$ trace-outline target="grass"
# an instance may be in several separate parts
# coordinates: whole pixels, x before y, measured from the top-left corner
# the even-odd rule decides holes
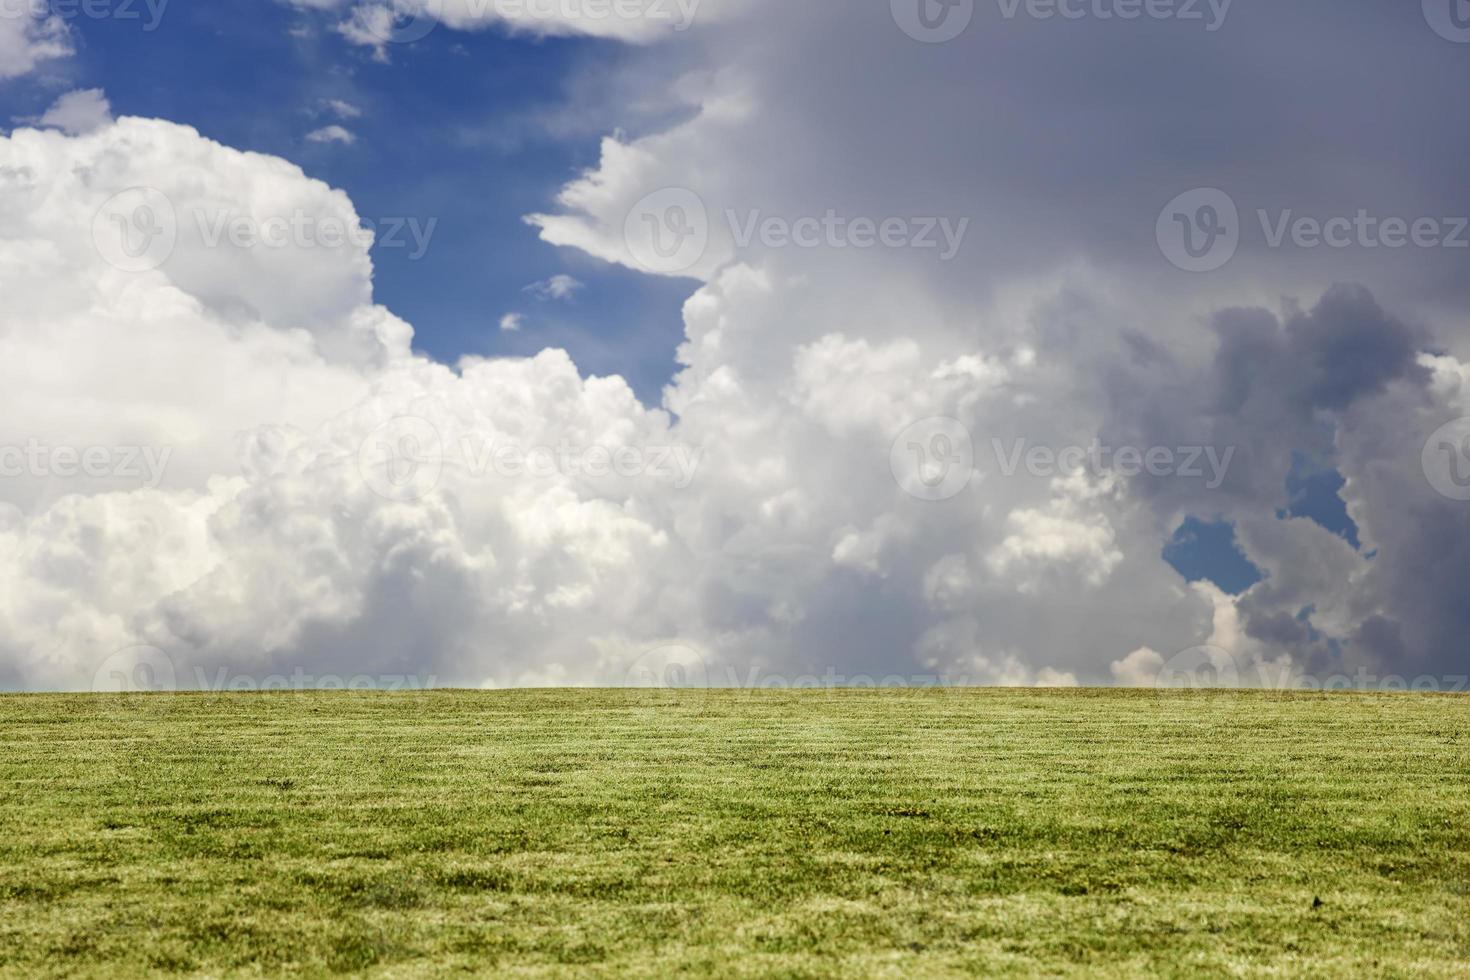
[[[460,971],[513,976],[939,976],[967,974],[1081,976],[1470,976],[1470,699],[1444,696],[1088,691],[730,692],[567,691],[498,693],[38,696],[0,697],[0,976],[254,975],[359,973],[385,977],[440,976]]]

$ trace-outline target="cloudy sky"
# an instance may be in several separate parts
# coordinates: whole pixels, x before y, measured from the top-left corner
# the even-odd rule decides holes
[[[903,683],[1038,685],[1196,683],[1464,686],[1470,618],[1470,132],[1462,105],[1470,78],[1470,4],[1463,0],[833,0],[263,0],[229,5],[153,0],[0,0],[0,690],[298,686]]]

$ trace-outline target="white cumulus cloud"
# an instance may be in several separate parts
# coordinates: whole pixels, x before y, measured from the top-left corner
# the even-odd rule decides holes
[[[336,143],[346,145],[353,145],[358,138],[351,131],[338,124],[332,124],[307,133],[306,138],[309,142],[320,143]]]
[[[69,92],[60,96],[36,122],[42,126],[53,127],[72,135],[78,135],[88,133],[112,122],[111,105],[101,89],[87,89]]]
[[[40,63],[69,56],[73,51],[71,32],[62,18],[52,13],[45,4],[17,0],[8,4],[0,16],[0,79],[9,79],[25,75],[35,70]]]

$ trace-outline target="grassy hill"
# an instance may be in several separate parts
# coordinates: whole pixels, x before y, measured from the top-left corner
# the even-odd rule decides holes
[[[1445,696],[1085,691],[737,692],[564,691],[496,693],[44,696],[0,696],[0,975],[263,974],[438,976],[457,970],[528,976],[700,974],[724,976],[1107,975],[1470,976],[1470,698]]]

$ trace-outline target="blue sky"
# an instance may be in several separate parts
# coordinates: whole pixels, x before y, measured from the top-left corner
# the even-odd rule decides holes
[[[273,3],[167,3],[151,32],[148,8],[139,0],[136,18],[70,18],[77,55],[34,76],[0,86],[0,115],[13,119],[38,115],[65,89],[102,87],[116,115],[136,115],[184,122],[222,144],[288,158],[314,177],[347,191],[363,219],[416,219],[422,229],[435,221],[426,253],[413,259],[413,248],[375,248],[377,299],[416,326],[416,349],[450,363],[462,355],[530,355],[547,346],[564,347],[586,372],[627,377],[644,401],[656,405],[673,369],[690,283],[646,276],[542,243],[521,216],[550,208],[559,187],[598,161],[598,139],[620,127],[635,131],[656,121],[608,106],[596,126],[565,123],[580,82],[616,75],[626,47],[602,39],[511,37],[499,29],[460,33],[441,28],[415,43],[393,46],[388,63],[331,30],[332,21]],[[544,302],[523,291],[526,286],[562,273],[585,284],[572,302]],[[309,142],[307,133],[334,123],[347,125],[358,139],[353,145]],[[340,99],[363,110],[360,117],[341,121],[322,103]],[[525,320],[519,332],[500,331],[501,316],[517,311]]]

